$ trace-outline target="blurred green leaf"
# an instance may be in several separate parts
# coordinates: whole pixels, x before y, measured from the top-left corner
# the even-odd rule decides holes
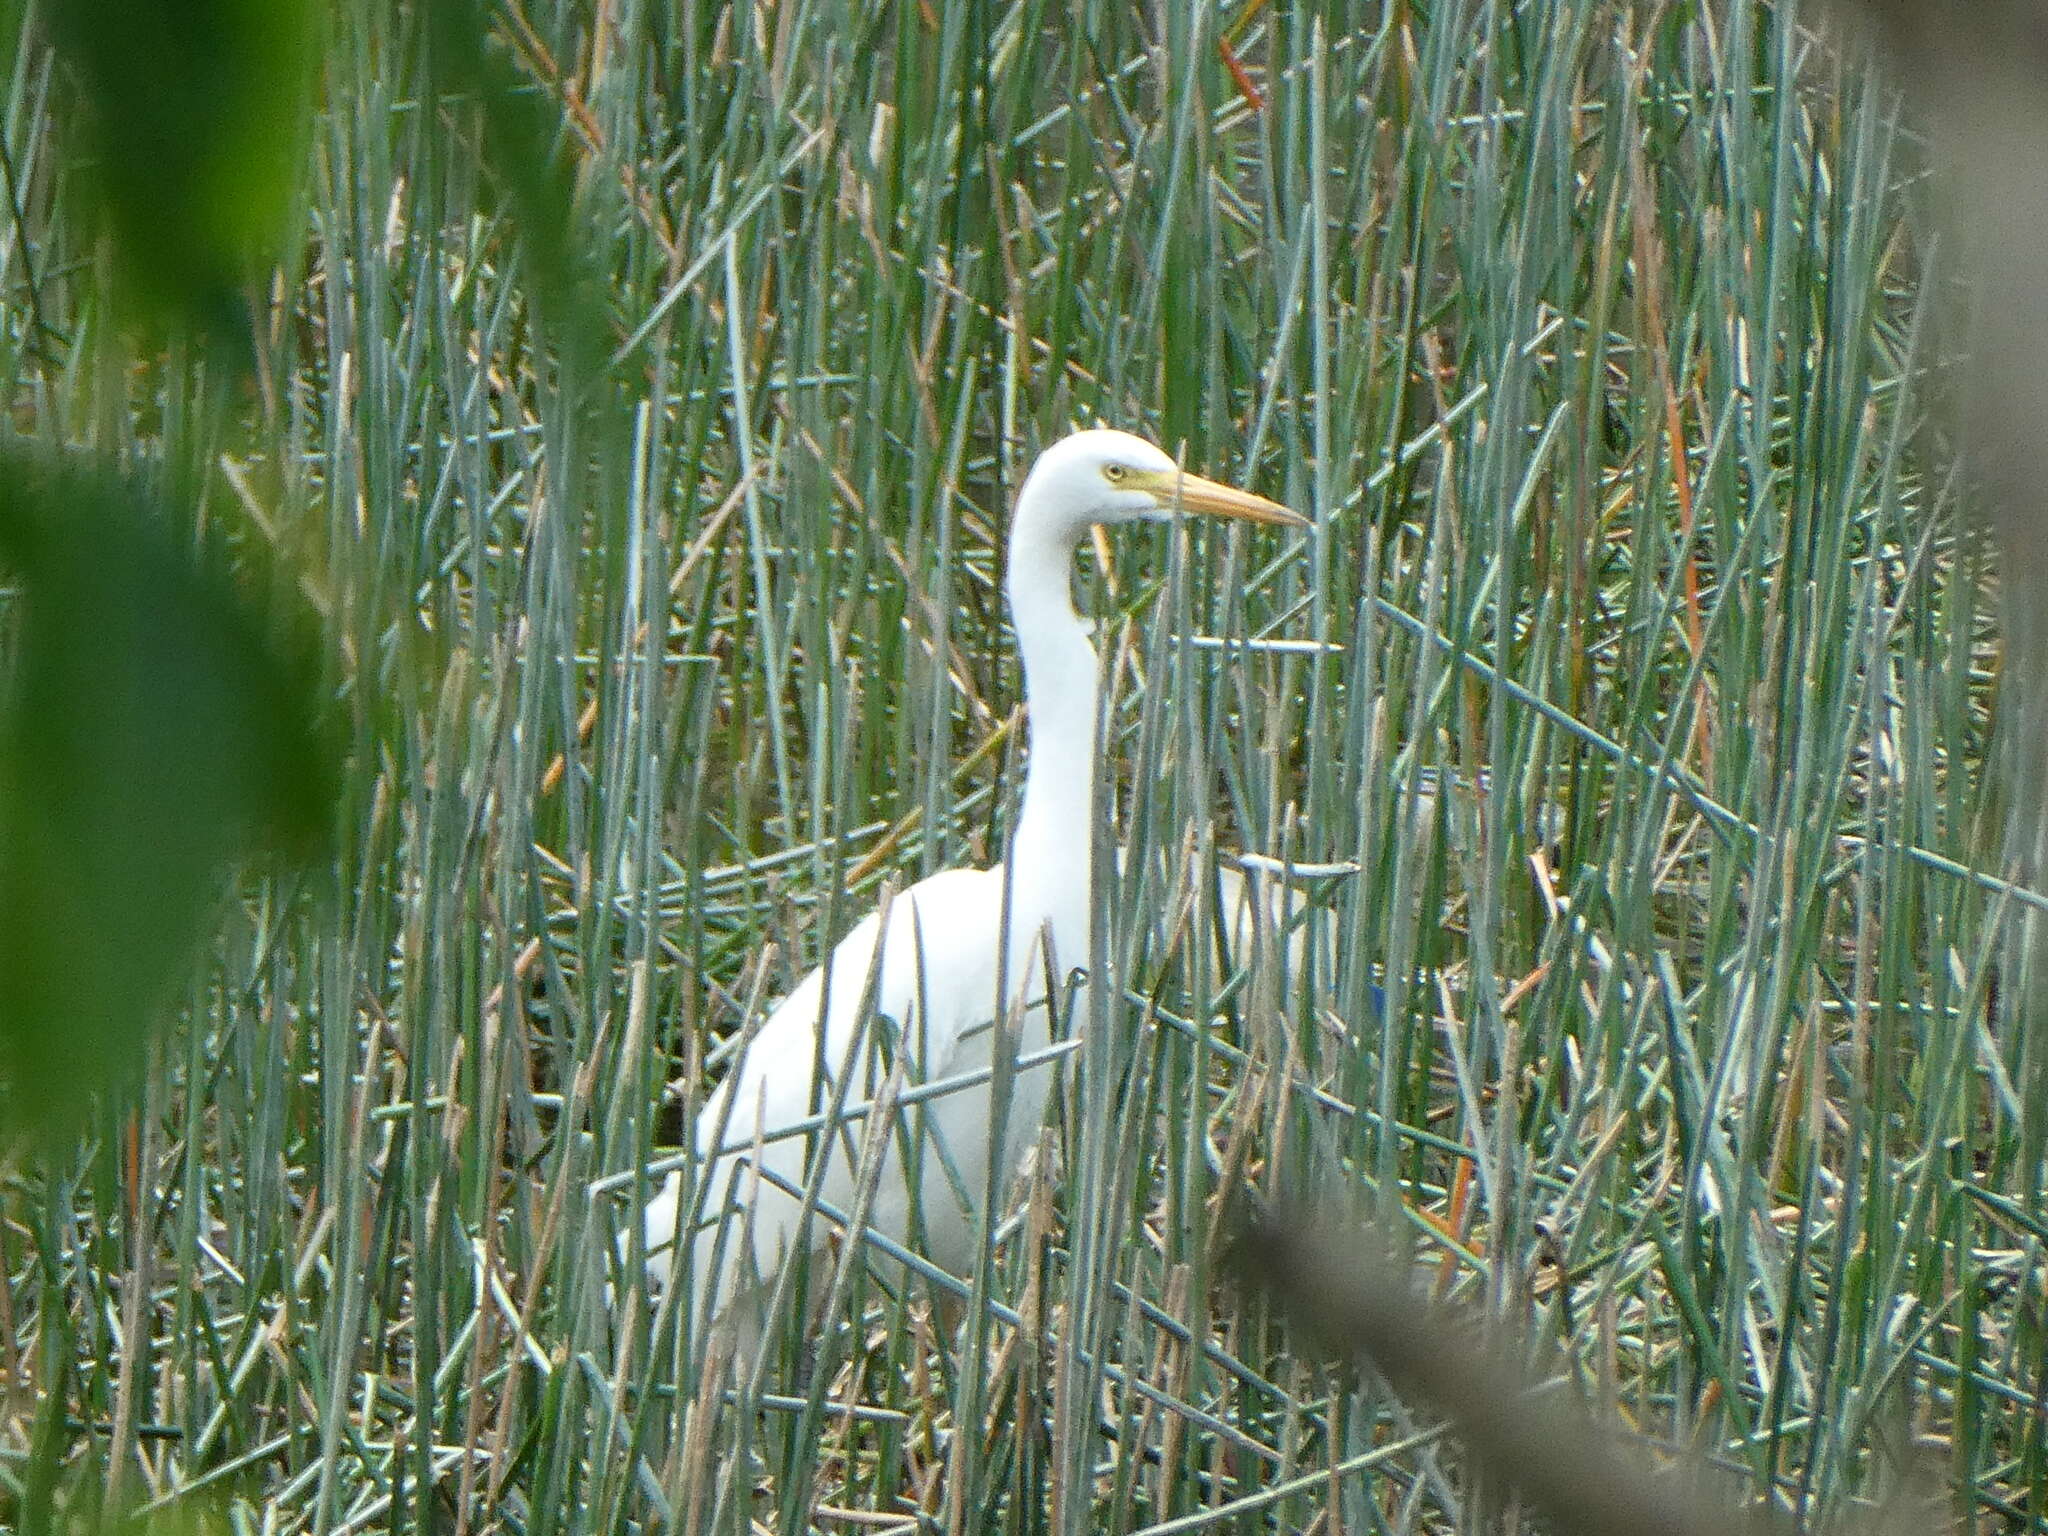
[[[0,1092],[8,1099],[6,1122],[52,1137],[68,1133],[93,1092],[122,1083],[138,1067],[142,1043],[204,932],[229,860],[264,843],[306,854],[318,846],[331,812],[332,755],[318,748],[311,672],[302,650],[261,626],[212,558],[195,559],[188,527],[133,484],[84,467],[17,454],[0,456],[0,561],[20,582],[20,625],[0,733]]]
[[[92,155],[93,181],[109,218],[126,295],[143,309],[220,336],[247,331],[242,289],[270,266],[286,233],[305,157],[320,51],[323,9],[312,0],[55,0],[45,10],[49,35],[70,68],[82,94],[81,132]]]

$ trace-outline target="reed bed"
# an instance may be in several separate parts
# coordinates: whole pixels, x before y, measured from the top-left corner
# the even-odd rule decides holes
[[[265,306],[257,387],[221,417],[173,410],[198,366],[178,351],[105,370],[95,274],[45,128],[64,100],[30,15],[12,23],[4,133],[20,206],[0,253],[6,395],[27,434],[192,466],[203,511],[298,574],[323,617],[342,756],[333,867],[239,881],[135,1103],[107,1109],[82,1153],[17,1167],[0,1198],[0,1524],[43,1482],[241,1531],[1435,1532],[1511,1528],[1514,1498],[1374,1377],[1316,1365],[1224,1275],[1238,1194],[1406,1224],[1427,1287],[1655,1457],[1687,1455],[1816,1530],[1863,1529],[1873,1503],[1931,1485],[1963,1529],[2030,1529],[2044,1517],[2042,1162],[2048,1055],[1999,986],[2001,943],[2044,895],[2005,878],[1992,577],[1945,452],[1942,252],[1916,211],[1923,160],[1888,91],[1795,5],[962,5],[670,7],[529,0],[496,13],[492,50],[560,137],[592,330],[569,348],[522,263],[537,238],[479,156],[476,109],[422,75],[420,19],[402,8],[335,8],[304,186],[303,247]],[[751,1007],[782,992],[889,884],[1001,855],[1022,749],[999,580],[1007,503],[1039,445],[1101,419],[1314,516],[1306,538],[1176,528],[1119,535],[1078,573],[1116,687],[1110,767],[1125,865],[1099,896],[1108,968],[1035,1163],[951,1327],[930,1303],[947,1283],[814,1261],[794,1285],[834,1299],[815,1328],[796,1306],[725,1390],[683,1315],[618,1267],[617,1242]],[[1249,851],[1290,924],[1213,943],[1217,875]]]

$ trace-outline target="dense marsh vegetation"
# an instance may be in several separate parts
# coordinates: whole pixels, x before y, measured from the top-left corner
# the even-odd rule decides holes
[[[1941,441],[1943,267],[1913,203],[1922,163],[1890,96],[1786,6],[1446,5],[671,7],[536,0],[503,6],[471,75],[428,74],[433,27],[402,7],[338,6],[328,24],[292,259],[256,299],[256,366],[223,398],[198,348],[117,343],[104,260],[53,125],[76,86],[19,7],[9,11],[0,376],[17,433],[89,450],[195,505],[233,553],[317,615],[336,745],[334,861],[234,885],[131,1108],[107,1109],[84,1153],[7,1164],[0,1241],[0,1524],[56,1488],[222,1512],[241,1530],[1477,1530],[1507,1507],[1439,1429],[1370,1382],[1301,1363],[1276,1321],[1222,1286],[1223,1197],[1242,1182],[1354,1219],[1371,1196],[1405,1214],[1433,1284],[1650,1445],[1686,1449],[1826,1530],[1928,1474],[1972,1529],[2030,1529],[2044,1518],[2042,1189],[2048,1051],[1997,983],[2007,925],[2048,898],[2004,880],[1991,587]],[[1007,501],[1038,446],[1094,419],[1132,428],[1316,518],[1313,537],[1124,534],[1080,574],[1115,681],[1122,883],[1101,898],[1116,970],[957,1345],[911,1286],[859,1278],[821,1330],[784,1329],[732,1402],[700,1389],[703,1343],[617,1271],[615,1240],[748,1006],[783,991],[890,881],[1000,855],[1022,739],[998,582]],[[1286,883],[1314,945],[1201,943],[1216,869],[1242,850],[1329,871]],[[568,230],[535,228],[554,181],[490,156],[491,120],[458,85],[502,76],[559,153]],[[26,589],[0,591],[0,646],[20,632]]]

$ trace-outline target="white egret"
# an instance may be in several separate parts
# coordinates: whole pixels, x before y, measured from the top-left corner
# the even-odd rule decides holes
[[[976,1213],[993,1169],[1008,1179],[1040,1126],[1054,1073],[1046,1063],[1016,1073],[1001,1145],[992,1145],[990,1068],[998,1038],[1021,1020],[1013,1048],[1020,1057],[1047,1047],[1060,997],[1047,1001],[1048,980],[1090,970],[1091,844],[1097,771],[1098,659],[1071,592],[1073,554],[1091,527],[1198,514],[1301,527],[1308,521],[1268,499],[1185,473],[1158,447],[1123,431],[1081,430],[1043,452],[1018,493],[1008,544],[1006,595],[1022,659],[1029,748],[1021,806],[1004,867],[944,870],[916,883],[859,923],[771,1013],[697,1118],[694,1209],[683,1210],[684,1179],[672,1172],[643,1215],[650,1284],[665,1287],[687,1243],[698,1323],[756,1307],[797,1244],[819,1244],[833,1224],[815,1215],[802,1235],[802,1191],[814,1180],[821,1204],[843,1213],[852,1208],[867,1122],[843,1111],[869,1106],[896,1060],[909,1063],[909,1086],[984,1072],[982,1078],[906,1108],[883,1148],[867,1224],[901,1243],[920,1235],[925,1256],[956,1273],[972,1262]],[[843,1074],[842,1124],[816,1130],[817,1116],[831,1108]],[[810,1122],[810,1133],[777,1135]]]

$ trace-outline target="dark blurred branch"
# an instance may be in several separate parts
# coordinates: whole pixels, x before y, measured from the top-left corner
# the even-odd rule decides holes
[[[2048,419],[2048,288],[2041,265],[2043,235],[2048,233],[2048,8],[2009,0],[1837,0],[1838,9],[1876,42],[1915,119],[1927,129],[1933,144],[1937,210],[1950,226],[1963,269],[1977,292],[1982,322],[1968,337],[1971,387],[1964,404],[1971,466],[1990,498],[1986,510],[2003,552],[2031,580],[2048,574],[2048,434],[2042,430]]]
[[[2048,875],[2048,575],[2048,267],[2048,10],[2035,0],[1837,0],[1838,12],[1873,39],[1931,143],[1934,199],[1972,303],[1973,323],[1963,327],[1958,412],[1962,458],[1997,546],[2004,643],[1999,700],[2002,759],[1994,770],[2005,780],[2005,856],[2011,876],[2038,889]],[[2022,1102],[2035,1107],[2021,1125],[2020,1164],[2038,1179],[2048,1153],[2048,981],[2048,937],[2037,915],[2021,909],[2012,919],[2008,971],[2019,983],[2000,989],[2005,1017],[1992,1021],[2008,1047]]]
[[[1235,1251],[1235,1268],[1249,1286],[1275,1299],[1290,1319],[1324,1346],[1332,1363],[1368,1361],[1399,1394],[1444,1414],[1477,1464],[1520,1494],[1556,1530],[1586,1536],[1765,1536],[1791,1528],[1762,1512],[1737,1510],[1707,1494],[1701,1478],[1654,1467],[1616,1450],[1616,1437],[1554,1391],[1545,1389],[1504,1352],[1484,1346],[1468,1316],[1419,1299],[1410,1269],[1357,1233],[1336,1234],[1295,1214],[1254,1219]]]

